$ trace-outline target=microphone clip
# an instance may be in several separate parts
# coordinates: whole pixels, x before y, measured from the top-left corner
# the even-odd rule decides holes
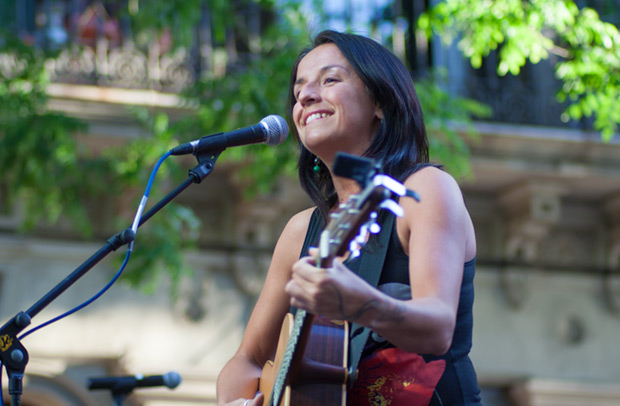
[[[193,178],[194,183],[199,183],[209,175],[213,171],[216,162],[223,150],[217,152],[207,151],[203,151],[201,152],[197,151],[192,154],[196,157],[199,165],[189,171],[189,175]]]

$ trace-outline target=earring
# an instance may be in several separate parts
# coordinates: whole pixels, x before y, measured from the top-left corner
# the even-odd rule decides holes
[[[321,169],[319,165],[320,163],[318,156],[315,156],[313,170],[313,172],[317,174],[319,173]]]

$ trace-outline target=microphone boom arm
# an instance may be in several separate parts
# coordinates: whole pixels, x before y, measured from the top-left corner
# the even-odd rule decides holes
[[[7,322],[0,329],[0,363],[5,366],[9,380],[8,387],[13,406],[20,406],[20,398],[23,391],[22,383],[29,357],[27,350],[20,341],[18,336],[31,322],[32,318],[40,312],[109,254],[109,253],[134,240],[135,234],[130,227],[110,238],[105,245],[77,268],[72,273],[59,283],[26,311],[21,311]],[[216,161],[223,150],[214,152],[210,150],[208,154],[203,154],[198,152],[194,153],[199,163],[195,168],[189,170],[188,178],[180,185],[162,199],[140,218],[139,227],[164,207],[193,183],[199,183],[207,177],[213,170]]]

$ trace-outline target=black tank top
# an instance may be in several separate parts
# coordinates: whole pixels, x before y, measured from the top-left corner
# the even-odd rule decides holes
[[[459,405],[472,406],[481,406],[480,392],[474,367],[469,357],[469,353],[472,345],[473,314],[475,258],[465,263],[456,323],[452,345],[446,354],[439,356],[421,354],[427,362],[439,359],[446,360],[446,369],[438,384],[430,406],[455,406]],[[406,300],[411,298],[409,275],[409,258],[402,248],[394,221],[383,267],[377,288],[387,294],[398,299]],[[321,216],[316,209],[311,218],[302,254],[307,256],[307,246],[315,245],[322,226]],[[362,354],[362,359],[378,349],[393,346],[377,334],[371,333]],[[363,249],[360,257],[345,262],[348,268],[357,273],[362,258],[367,249]],[[367,245],[372,248],[372,241]]]

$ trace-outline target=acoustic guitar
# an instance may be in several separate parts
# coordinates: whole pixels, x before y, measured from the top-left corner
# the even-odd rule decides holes
[[[310,314],[299,308],[294,316],[290,313],[285,316],[282,326],[274,360],[267,362],[263,368],[259,383],[259,390],[265,394],[264,406],[329,406],[346,405],[347,384],[353,374],[347,370],[348,360],[349,326],[346,321],[336,321]],[[335,213],[331,214],[328,225],[321,233],[316,262],[319,267],[329,266],[335,257],[359,255],[360,248],[367,240],[369,233],[378,233],[380,228],[376,222],[378,210],[383,208],[391,211],[397,216],[402,216],[403,211],[393,197],[405,195],[406,189],[401,183],[385,175],[378,174],[372,177],[360,193],[352,196],[346,204],[341,205]]]

